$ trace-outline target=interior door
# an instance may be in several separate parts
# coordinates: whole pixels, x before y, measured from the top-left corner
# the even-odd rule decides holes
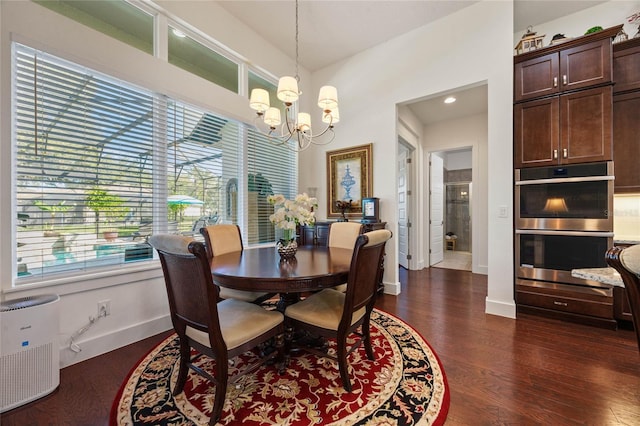
[[[407,148],[400,144],[398,150],[398,163],[397,167],[398,175],[398,232],[399,236],[398,243],[398,259],[400,266],[409,269],[409,206],[408,197],[410,193],[408,189],[409,183],[409,175],[407,166],[408,152]]]
[[[443,252],[444,242],[443,244],[444,234],[444,190],[443,159],[436,154],[430,154],[430,218],[429,222],[430,226],[430,247],[429,266],[433,265],[442,261],[444,256]]]

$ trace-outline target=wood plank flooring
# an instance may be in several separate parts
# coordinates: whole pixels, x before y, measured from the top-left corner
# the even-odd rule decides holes
[[[451,391],[451,404],[446,425],[640,425],[640,354],[631,329],[608,330],[520,314],[516,320],[484,314],[488,277],[464,271],[433,268],[419,271],[401,270],[402,294],[398,296],[382,295],[378,301],[378,307],[401,318],[413,326],[429,343],[438,355],[444,367]],[[63,369],[59,389],[48,397],[0,415],[2,426],[25,425],[106,425],[113,399],[123,379],[138,360],[168,333],[163,334]]]

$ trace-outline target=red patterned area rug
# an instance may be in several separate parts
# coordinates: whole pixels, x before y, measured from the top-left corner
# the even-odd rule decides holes
[[[336,362],[327,358],[320,358],[304,352],[294,354],[284,375],[279,375],[275,366],[262,366],[257,372],[245,376],[228,388],[224,408],[219,425],[396,425],[440,425],[445,422],[451,397],[441,363],[429,345],[415,330],[398,318],[378,310],[373,310],[371,332],[375,361],[368,360],[362,347],[352,353],[349,358],[352,393],[344,392]],[[208,381],[191,371],[183,392],[176,396],[171,394],[178,370],[179,348],[178,337],[174,334],[158,345],[133,369],[116,396],[111,412],[111,425],[207,425],[213,404],[214,388]],[[257,355],[250,352],[235,359],[235,368],[240,368]],[[213,360],[203,356],[198,363],[213,374]],[[329,351],[335,351],[335,342],[329,340]]]

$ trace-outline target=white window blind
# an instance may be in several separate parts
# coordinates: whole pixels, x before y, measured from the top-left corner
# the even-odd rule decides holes
[[[39,275],[106,265],[149,256],[140,255],[135,237],[141,223],[152,219],[152,175],[153,159],[147,154],[152,151],[153,94],[103,75],[15,43],[14,69],[17,206],[18,276]],[[103,232],[117,229],[119,236],[114,239]]]
[[[247,151],[248,171],[248,243],[261,243],[273,241],[281,236],[275,236],[274,227],[269,220],[269,216],[274,212],[273,207],[267,201],[267,195],[282,194],[287,198],[294,199],[297,192],[297,154],[285,146],[272,143],[269,139],[251,127],[248,131]]]
[[[251,170],[243,170],[245,126],[241,123],[140,88],[17,43],[14,47],[14,119],[16,155],[15,179],[16,195],[17,284],[59,273],[111,267],[152,258],[153,253],[146,240],[153,231],[179,233],[200,238],[200,227],[215,223],[240,223],[238,211],[248,191],[239,191],[238,182],[256,182],[254,176],[264,176],[278,192],[295,195],[295,157],[285,149],[272,146],[266,141],[254,138],[249,142]],[[266,206],[266,191],[260,216],[255,209],[248,212],[249,229],[241,229],[247,242],[274,241],[273,228],[268,219],[271,208]],[[265,229],[265,235],[253,235],[251,229]],[[116,237],[104,233],[112,230],[117,231]]]

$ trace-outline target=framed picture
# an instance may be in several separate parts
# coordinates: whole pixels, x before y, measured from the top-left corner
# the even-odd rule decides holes
[[[372,144],[368,144],[334,151],[326,152],[327,160],[327,218],[342,218],[343,212],[337,205],[336,201],[349,202],[349,208],[344,211],[344,217],[357,218],[362,218],[362,200],[371,196],[372,192]]]

